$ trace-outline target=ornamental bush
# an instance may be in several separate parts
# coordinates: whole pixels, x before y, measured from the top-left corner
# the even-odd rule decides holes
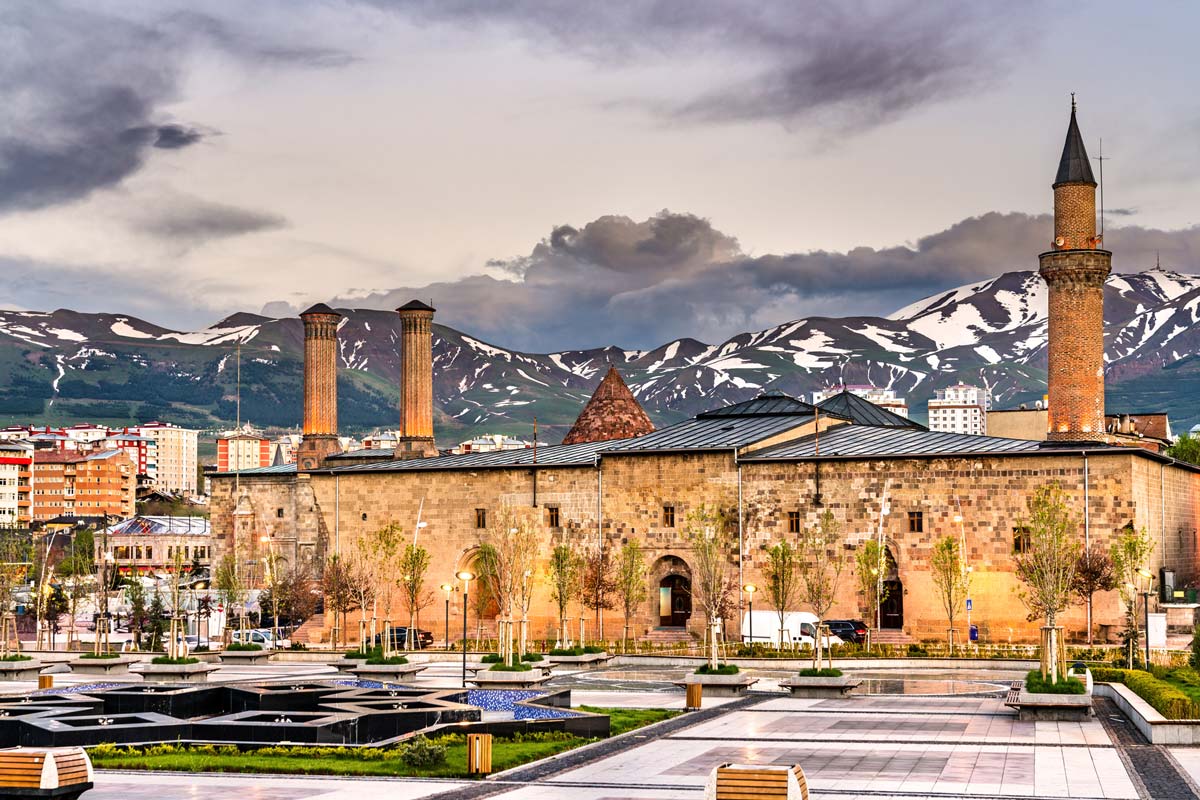
[[[1093,679],[1098,682],[1123,683],[1165,717],[1172,720],[1193,719],[1200,717],[1200,708],[1183,692],[1151,674],[1142,670],[1122,669],[1102,669],[1092,669]]]
[[[180,658],[171,658],[165,655],[153,658],[151,663],[165,665],[187,665],[200,663],[199,659],[190,657]]]
[[[421,734],[402,746],[400,758],[407,766],[415,768],[430,768],[445,763],[447,746],[441,742],[431,741]]]
[[[799,677],[840,677],[844,674],[840,669],[834,668],[804,668],[799,671]]]
[[[1086,694],[1086,685],[1077,678],[1069,677],[1064,678],[1055,683],[1043,680],[1040,670],[1033,670],[1027,673],[1025,681],[1025,688],[1029,693],[1048,694]]]
[[[263,649],[261,645],[253,643],[248,643],[232,642],[224,648],[228,652],[247,652],[260,651]]]
[[[366,662],[367,665],[404,665],[409,663],[408,659],[403,656],[396,656],[385,658],[381,655],[369,657]]]
[[[523,672],[532,670],[532,666],[526,663],[517,663],[510,666],[502,663],[495,663],[490,667],[490,671],[513,672]]]
[[[704,664],[695,671],[695,674],[704,675],[732,675],[740,673],[737,665],[733,664],[718,664],[715,669],[711,668],[709,664]]]

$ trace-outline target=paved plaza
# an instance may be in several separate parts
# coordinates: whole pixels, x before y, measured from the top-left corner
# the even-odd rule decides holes
[[[845,700],[800,699],[764,692],[746,700],[706,701],[706,712],[686,715],[652,728],[501,775],[488,782],[456,783],[452,781],[99,773],[89,800],[134,800],[165,797],[216,800],[336,800],[493,797],[505,800],[700,800],[708,772],[720,763],[803,765],[815,798],[878,797],[911,798],[1196,798],[1195,782],[1200,776],[1200,749],[1152,747],[1144,742],[1107,701],[1098,701],[1098,716],[1086,722],[1020,722],[996,695],[927,696],[911,694],[861,696]],[[675,691],[573,691],[574,704],[638,707],[680,707],[684,697]],[[441,667],[426,681],[450,682],[450,669]]]

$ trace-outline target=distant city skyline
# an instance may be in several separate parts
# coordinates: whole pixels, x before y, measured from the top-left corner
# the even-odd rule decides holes
[[[645,348],[684,335],[707,341],[805,316],[883,315],[931,291],[1035,266],[1049,239],[1050,189],[1073,90],[1079,96],[1081,128],[1094,160],[1103,136],[1108,238],[1117,272],[1145,270],[1160,252],[1164,268],[1200,272],[1200,235],[1193,202],[1200,184],[1200,108],[1189,84],[1200,64],[1190,41],[1200,10],[1186,4],[1142,9],[1117,3],[942,6],[920,3],[819,4],[718,2],[581,4],[546,0],[482,4],[453,0],[149,4],[16,1],[0,10],[0,102],[0,266],[7,275],[0,307],[125,312],[174,328],[197,328],[238,310],[290,314],[314,301],[379,308],[408,295],[434,300],[441,321],[510,347],[541,351],[606,344]]]

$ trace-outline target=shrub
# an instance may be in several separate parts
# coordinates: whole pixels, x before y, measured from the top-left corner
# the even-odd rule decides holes
[[[415,768],[430,768],[443,764],[446,759],[446,745],[440,741],[431,741],[421,734],[400,748],[400,758],[407,766]]]
[[[1034,670],[1027,673],[1025,681],[1025,689],[1031,693],[1062,694],[1086,694],[1086,685],[1078,679],[1072,677],[1064,678],[1055,683],[1043,680],[1040,670]]]
[[[346,659],[363,660],[373,657],[377,657],[382,655],[382,649],[378,649],[358,650],[354,650],[346,651],[344,655]]]
[[[502,660],[499,654],[494,653],[485,654],[481,659],[481,662],[486,664],[501,663]]]
[[[305,643],[296,641],[290,643],[289,649],[295,651],[306,651],[309,649]]]
[[[522,655],[520,660],[523,662],[539,662],[543,660],[543,656],[539,653],[526,653]]]
[[[1193,639],[1191,645],[1191,649],[1190,666],[1200,670],[1200,623],[1194,627],[1193,634]]]
[[[0,657],[0,661],[7,662],[11,662],[32,660],[30,656],[19,654],[11,654],[6,656]]]
[[[101,659],[118,658],[120,653],[111,652],[99,653],[89,652],[81,655],[80,658],[85,659]]]
[[[153,658],[151,663],[155,664],[174,665],[187,665],[200,663],[199,659],[190,657],[178,658],[171,658],[165,655]]]
[[[366,665],[404,665],[409,663],[406,657],[402,656],[394,656],[385,658],[381,655],[373,656],[367,659]]]
[[[928,655],[928,651],[924,645],[916,643],[908,644],[907,653],[908,657],[924,657]]]
[[[799,677],[840,677],[844,674],[840,669],[832,668],[804,668],[799,671]]]
[[[708,664],[704,664],[695,671],[695,674],[704,675],[732,675],[740,673],[737,665],[733,664],[718,664],[715,669]]]
[[[532,670],[532,666],[525,663],[517,663],[510,666],[502,663],[495,663],[490,667],[490,671],[513,672],[523,672]]]
[[[1122,669],[1096,669],[1092,671],[1094,681],[1123,683],[1165,717],[1174,720],[1200,718],[1200,709],[1186,694],[1150,673],[1142,670]]]
[[[240,652],[246,652],[261,651],[262,647],[260,644],[233,642],[225,647],[225,651]]]
[[[584,648],[580,647],[574,647],[572,648],[557,648],[550,650],[549,656],[579,656],[584,654]]]
[[[582,648],[582,654],[599,654],[607,652],[604,646],[597,646],[593,645]]]

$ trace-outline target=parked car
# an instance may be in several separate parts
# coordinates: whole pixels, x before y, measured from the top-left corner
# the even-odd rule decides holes
[[[246,631],[244,635],[242,631],[236,630],[232,632],[231,640],[236,643],[258,644],[265,649],[285,649],[290,647],[290,641],[285,638],[275,639],[274,634],[270,629],[252,629]]]
[[[860,620],[830,620],[826,622],[831,632],[848,643],[863,644],[866,640],[868,629],[866,624]]]
[[[756,611],[752,612],[746,612],[743,616],[741,628],[744,642],[764,643],[779,647],[781,635],[779,615],[773,611]],[[812,647],[815,642],[815,625],[818,618],[810,612],[788,611],[784,613],[783,628],[783,644],[800,647]],[[842,646],[845,642],[841,638],[835,635],[825,637],[824,647]],[[752,629],[753,633],[752,641],[750,635]]]
[[[391,631],[391,649],[398,650],[409,649],[407,634],[409,630],[405,627],[393,627]],[[414,649],[424,649],[433,645],[433,636],[431,632],[423,629],[416,629]],[[376,633],[372,644],[376,647],[381,647],[384,640],[384,633]]]

